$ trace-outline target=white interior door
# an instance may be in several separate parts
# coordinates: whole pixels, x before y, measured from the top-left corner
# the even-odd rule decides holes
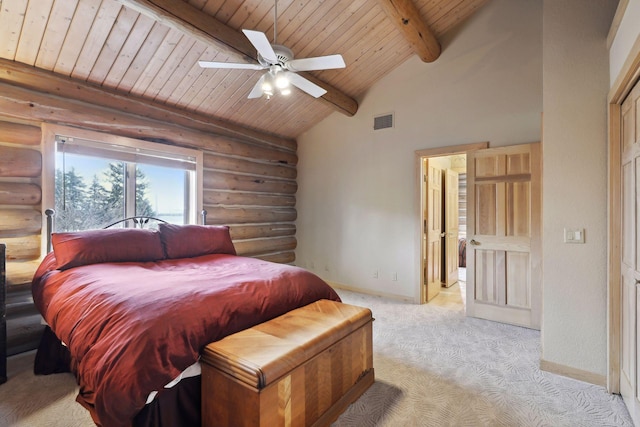
[[[467,315],[536,329],[540,329],[542,285],[541,262],[541,167],[540,144],[536,143],[480,150],[467,155]]]
[[[621,210],[622,214],[621,229],[621,336],[620,391],[626,405],[636,425],[640,424],[640,400],[639,391],[640,373],[638,369],[638,357],[640,353],[638,334],[640,318],[638,311],[640,295],[638,288],[640,284],[640,228],[639,223],[640,215],[640,134],[640,87],[638,83],[622,105],[621,112],[622,163],[621,168]]]

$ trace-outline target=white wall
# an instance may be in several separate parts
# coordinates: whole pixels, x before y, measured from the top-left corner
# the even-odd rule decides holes
[[[607,276],[607,230],[606,225],[607,203],[607,96],[609,84],[608,56],[606,38],[615,8],[615,2],[572,0],[544,0],[543,12],[543,95],[544,117],[543,144],[543,270],[544,274],[542,343],[544,360],[606,376]],[[585,227],[585,244],[563,244],[563,227]]]
[[[327,280],[385,295],[394,295],[418,301],[420,276],[418,182],[414,152],[421,149],[487,141],[496,146],[539,141],[541,136],[542,82],[542,2],[526,0],[494,0],[485,6],[456,32],[443,41],[443,53],[435,63],[426,64],[413,57],[378,83],[361,99],[358,114],[350,119],[336,112],[298,139],[299,147],[297,210],[297,263],[316,272]],[[395,112],[396,125],[394,129],[373,132],[373,116]],[[374,270],[379,272],[379,279],[373,279]],[[391,280],[395,271],[399,280]]]
[[[629,0],[622,21],[621,21],[614,40],[610,49],[610,80],[611,86],[615,82],[626,60],[633,45],[640,37],[640,0]]]

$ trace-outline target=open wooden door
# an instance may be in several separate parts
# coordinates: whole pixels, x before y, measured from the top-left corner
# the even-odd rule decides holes
[[[423,285],[426,289],[424,291],[425,300],[429,301],[439,294],[441,289],[442,247],[442,169],[437,167],[427,159],[425,162],[425,177],[426,183],[425,187],[426,191],[424,202],[424,234],[423,238],[425,246],[423,250],[424,257],[423,261],[424,271]]]
[[[458,247],[459,218],[458,205],[459,198],[458,189],[458,173],[448,168],[445,173],[445,182],[444,215],[445,221],[444,225],[445,233],[445,278],[444,285],[448,287],[452,285],[458,281],[459,264]]]
[[[468,198],[467,247],[467,315],[536,329],[540,329],[542,286],[541,259],[541,166],[540,143],[488,149],[469,153],[467,159]]]
[[[640,374],[638,361],[640,354],[640,341],[638,337],[640,322],[639,304],[640,296],[640,153],[640,105],[640,83],[636,85],[622,105],[621,112],[621,148],[622,152],[621,173],[621,210],[622,216],[621,229],[621,329],[620,392],[634,422],[638,423],[640,418]]]

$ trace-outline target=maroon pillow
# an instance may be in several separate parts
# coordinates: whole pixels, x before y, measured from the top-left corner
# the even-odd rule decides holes
[[[195,257],[208,254],[227,254],[236,255],[236,251],[230,236],[229,227],[225,226],[187,225],[178,225],[161,223],[159,226],[159,234],[164,247],[166,257],[171,259]]]
[[[52,233],[52,241],[54,253],[57,261],[57,268],[61,270],[84,265],[109,262],[140,262],[160,260],[165,258],[161,240],[158,232],[153,230],[139,229],[102,229],[75,232],[57,233]]]

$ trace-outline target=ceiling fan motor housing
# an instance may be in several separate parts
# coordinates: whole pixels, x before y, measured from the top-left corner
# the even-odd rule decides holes
[[[274,51],[278,60],[279,65],[283,66],[290,60],[294,59],[294,55],[292,51],[288,48],[282,45],[271,45]],[[266,66],[274,65],[261,56],[258,51],[258,61],[261,65]]]

